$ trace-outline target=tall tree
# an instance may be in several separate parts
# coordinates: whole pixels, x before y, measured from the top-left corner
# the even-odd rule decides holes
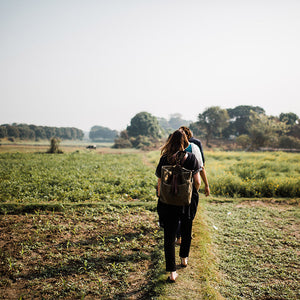
[[[181,127],[182,126],[190,126],[188,125],[192,122],[191,121],[185,120],[183,119],[181,114],[177,113],[176,114],[172,114],[170,115],[169,124],[172,129],[175,130]]]
[[[40,126],[37,126],[35,131],[36,139],[45,139],[47,138],[46,133],[44,127]]]
[[[16,127],[18,126],[12,125],[8,125],[6,126],[7,134],[8,137],[19,138],[20,133],[18,128]]]
[[[251,140],[251,149],[255,150],[261,147],[267,146],[276,147],[278,140],[279,135],[285,134],[288,130],[288,126],[284,122],[280,122],[277,118],[271,117],[251,111],[249,121],[247,124],[249,133],[249,136]]]
[[[188,126],[193,122],[188,120],[183,119],[181,114],[177,113],[170,115],[169,120],[168,120],[164,118],[157,118],[159,124],[164,131],[164,135],[165,133],[167,135],[171,133],[182,126]]]
[[[289,112],[291,113],[281,113],[279,117],[279,120],[282,122],[286,122],[287,125],[292,125],[292,126],[296,124],[296,123],[299,118],[295,113]]]
[[[138,137],[139,135],[144,136],[155,138],[160,138],[162,135],[162,130],[160,126],[159,125],[157,118],[147,112],[140,112],[133,117],[130,124],[127,128],[127,132],[130,138],[131,137]]]
[[[205,132],[206,143],[209,147],[209,140],[211,140],[211,138],[216,138],[221,137],[222,132],[228,125],[229,117],[228,113],[226,109],[222,109],[218,106],[214,106],[207,109],[201,114],[199,114],[198,119],[198,123],[201,129]]]
[[[264,109],[258,106],[253,106],[241,105],[231,109],[232,108],[227,109],[230,119],[229,125],[223,132],[224,136],[228,137],[232,135],[238,136],[244,134],[249,134],[247,124],[249,121],[250,116],[250,112],[253,111],[259,114],[265,114],[265,113]]]
[[[298,123],[292,126],[290,132],[287,134],[294,137],[300,139],[300,120],[298,120]]]
[[[49,139],[54,136],[65,139],[82,139],[84,135],[83,131],[79,129],[72,127],[53,127],[41,126],[22,124],[13,123],[12,125],[6,124],[1,125],[1,129],[2,135],[9,137],[34,140],[35,139]]]
[[[96,125],[92,127],[89,134],[89,138],[92,140],[104,140],[102,139],[109,140],[114,140],[116,137],[118,133],[116,130],[112,130],[106,127]]]
[[[0,128],[0,138],[4,138],[7,137],[7,130],[5,126],[1,125]]]

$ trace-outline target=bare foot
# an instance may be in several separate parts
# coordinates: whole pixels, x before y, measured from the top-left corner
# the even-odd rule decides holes
[[[167,281],[173,283],[175,282],[177,277],[178,277],[178,273],[175,271],[173,272],[171,272],[169,277],[168,277]]]
[[[181,258],[181,266],[183,267],[187,267],[188,263],[188,258],[187,257],[185,258]]]
[[[180,245],[181,243],[181,237],[180,237],[176,239],[175,243],[176,245]]]

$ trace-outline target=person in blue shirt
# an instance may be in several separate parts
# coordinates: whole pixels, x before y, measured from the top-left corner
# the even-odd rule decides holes
[[[178,129],[184,131],[190,143],[186,150],[186,151],[194,153],[199,161],[199,162],[202,167],[202,169],[200,172],[201,179],[203,180],[205,187],[205,195],[208,196],[210,195],[210,190],[208,181],[205,169],[205,160],[203,150],[203,148],[200,140],[193,137],[193,133],[192,132],[189,128],[185,126],[182,126]],[[201,164],[201,160],[199,157],[198,151],[195,149],[194,145],[197,145],[201,154],[202,161],[202,165]]]
[[[210,192],[209,185],[204,166],[204,155],[202,146],[201,141],[193,137],[192,131],[187,127],[186,126],[182,126],[178,129],[185,133],[187,137],[189,142],[189,146],[185,149],[185,151],[193,153],[198,161],[200,165],[200,175],[205,185],[205,196],[209,196]],[[176,244],[179,245],[181,244],[181,222],[179,219],[178,226],[176,236]]]

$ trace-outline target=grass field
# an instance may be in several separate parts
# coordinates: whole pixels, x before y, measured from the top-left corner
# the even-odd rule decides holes
[[[90,151],[80,149],[58,155],[49,155],[38,152],[34,153],[27,149],[23,151],[4,152],[0,154],[0,299],[203,299],[300,299],[299,231],[299,155],[280,153],[206,153],[206,167],[213,195],[205,200],[203,195],[195,224],[190,266],[184,270],[179,270],[180,277],[175,286],[165,284],[165,278],[162,239],[162,233],[157,224],[155,187],[156,181],[154,173],[159,156],[158,152],[120,152],[101,149]],[[242,188],[247,182],[256,191],[249,194],[247,199],[240,197]],[[270,192],[261,197],[258,192],[266,189]],[[289,196],[283,198],[283,189]],[[265,187],[260,181],[270,184]]]
[[[265,197],[300,197],[300,154],[279,152],[265,153],[225,152],[212,152],[207,155],[207,171],[209,175],[213,194],[229,197],[254,197],[258,198]]]
[[[221,275],[220,293],[227,299],[300,299],[300,263],[299,259],[300,241],[300,211],[299,206],[269,203],[258,201],[244,201],[240,202],[224,203],[212,202],[206,205],[207,213],[212,231],[212,238],[216,246],[219,271]]]

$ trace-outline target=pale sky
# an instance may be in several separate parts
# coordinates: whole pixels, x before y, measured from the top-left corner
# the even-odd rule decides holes
[[[199,113],[212,106],[219,106],[223,108],[233,108],[239,105],[250,105],[263,107],[268,115],[278,116],[282,112],[293,112],[300,116],[300,0],[133,0],[0,0],[0,124],[13,122],[49,126],[70,126],[88,130],[95,124],[118,130],[125,129],[134,115],[142,111],[147,111],[155,116],[168,118],[172,113],[180,113],[184,119],[196,121]]]

